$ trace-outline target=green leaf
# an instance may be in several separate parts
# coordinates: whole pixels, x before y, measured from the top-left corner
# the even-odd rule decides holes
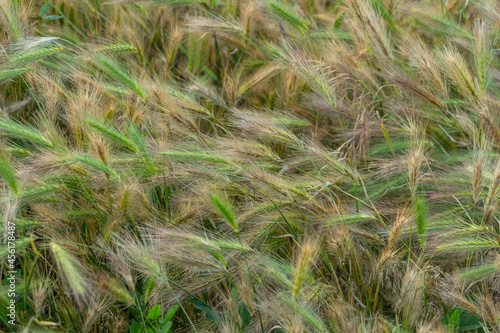
[[[216,311],[208,307],[205,303],[198,300],[189,300],[188,302],[192,304],[196,308],[204,312],[206,316],[207,319],[211,321],[221,320],[222,318],[221,314],[220,314]]]
[[[46,2],[41,8],[40,11],[40,17],[41,17],[45,16],[48,11],[53,7],[51,3],[50,2]]]
[[[482,325],[479,317],[475,315],[471,314],[467,311],[461,308],[455,308],[455,309],[448,311],[443,319],[443,323],[449,328],[457,332],[472,332],[483,333],[485,332]]]
[[[152,290],[155,284],[154,285],[154,280],[150,279],[152,280],[149,280],[146,291],[145,297],[146,301],[148,300]]]
[[[179,306],[177,305],[172,307],[167,311],[167,312],[164,317],[164,321],[170,321],[178,310],[179,308]]]
[[[157,305],[156,305],[151,309],[149,310],[147,318],[151,320],[156,320],[161,314],[161,306]]]
[[[457,327],[458,332],[479,332],[477,333],[485,332],[481,323],[481,321],[478,316],[474,315],[464,315],[463,312],[458,323],[458,329]]]
[[[250,313],[245,303],[240,303],[238,307],[238,312],[242,322],[242,326],[241,328],[243,332],[250,323],[252,318]]]
[[[455,309],[455,310],[452,314],[449,319],[449,324],[448,324],[450,328],[454,328],[457,327],[460,318],[460,314],[458,310],[459,309]]]
[[[142,330],[142,328],[141,324],[135,321],[131,324],[129,332],[132,333],[140,333]]]
[[[50,15],[44,18],[44,20],[45,22],[53,20],[56,20],[61,18],[64,16],[60,15],[59,16],[57,15]]]
[[[170,332],[171,328],[173,324],[172,321],[166,321],[165,324],[166,322],[165,326],[164,326],[157,332],[162,333],[166,333]]]

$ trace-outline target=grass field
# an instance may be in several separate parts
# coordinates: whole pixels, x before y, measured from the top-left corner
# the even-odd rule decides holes
[[[0,0],[0,220],[4,227],[0,228],[0,332],[128,332],[132,333],[233,332],[354,332],[358,333],[500,332],[500,2],[493,0]]]

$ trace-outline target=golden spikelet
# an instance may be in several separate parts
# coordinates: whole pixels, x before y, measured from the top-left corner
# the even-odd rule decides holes
[[[294,265],[293,272],[292,301],[295,302],[300,292],[302,286],[307,278],[312,265],[314,265],[316,258],[318,250],[317,243],[311,240],[308,240],[302,244],[298,255]]]

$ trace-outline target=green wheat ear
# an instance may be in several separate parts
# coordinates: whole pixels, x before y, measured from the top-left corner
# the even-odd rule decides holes
[[[234,209],[232,205],[229,201],[224,195],[217,193],[213,193],[210,197],[210,201],[212,205],[217,211],[228,223],[233,229],[237,234],[239,231],[239,227],[234,214]]]
[[[14,79],[23,74],[33,70],[33,69],[29,67],[24,67],[26,68],[20,68],[7,70],[0,72],[0,84],[2,84],[10,80]]]
[[[276,16],[291,26],[298,31],[302,33],[307,32],[309,29],[307,23],[294,13],[286,7],[284,3],[280,1],[268,1],[267,5],[270,11]]]
[[[10,163],[9,159],[5,155],[0,152],[0,176],[8,185],[11,189],[16,195],[17,196],[19,195],[19,191],[17,182],[17,178],[14,170]]]
[[[80,162],[78,163],[84,164],[101,171],[107,174],[112,176],[116,176],[117,174],[115,170],[107,165],[101,161],[94,158],[90,156],[81,154],[77,154],[72,157],[72,159],[76,162]]]
[[[167,159],[176,161],[187,162],[202,162],[223,163],[227,163],[226,159],[220,156],[216,155],[212,153],[194,152],[186,151],[176,151],[173,150],[161,152],[156,155],[159,157],[164,157]]]
[[[473,282],[477,282],[494,276],[500,273],[500,265],[494,264],[487,264],[474,268],[469,269],[457,275],[457,280],[470,283]]]
[[[43,146],[48,147],[53,147],[52,142],[43,135],[38,132],[38,130],[32,127],[20,124],[16,122],[9,120],[2,120],[0,123],[0,132],[4,132],[6,134],[15,138],[24,139]]]
[[[120,84],[127,87],[139,96],[144,100],[146,98],[144,93],[140,87],[121,65],[117,64],[112,58],[102,55],[96,59],[95,64],[99,69]]]
[[[99,52],[102,52],[111,54],[115,54],[119,55],[127,53],[134,53],[138,54],[138,50],[137,49],[134,45],[123,42],[114,45],[102,47],[96,50]]]
[[[416,217],[417,230],[420,243],[423,250],[425,247],[426,240],[427,224],[427,219],[428,209],[427,204],[424,198],[417,196],[414,200],[414,205],[415,209]]]
[[[97,120],[91,119],[87,119],[87,123],[95,130],[101,134],[105,137],[135,152],[139,152],[139,150],[135,143],[117,129],[110,124],[101,122]]]
[[[22,202],[35,202],[40,200],[51,195],[60,191],[64,186],[57,184],[44,184],[33,188],[26,190],[21,193],[20,198]]]
[[[64,276],[69,286],[75,294],[75,295],[80,297],[86,294],[87,290],[87,286],[84,282],[81,264],[69,253],[62,247],[54,242],[50,242],[50,249],[59,269],[59,273]]]
[[[64,48],[58,46],[52,47],[44,48],[26,52],[20,55],[10,58],[9,63],[14,66],[23,66],[29,63],[31,63],[61,52]]]
[[[131,297],[128,291],[120,285],[120,283],[114,280],[104,280],[100,282],[99,283],[100,286],[107,291],[120,302],[126,304],[130,305],[134,305],[135,304],[135,300]]]
[[[447,243],[437,247],[437,250],[441,251],[454,252],[462,252],[477,251],[495,249],[499,249],[500,245],[497,240],[484,238],[467,238],[458,241]]]

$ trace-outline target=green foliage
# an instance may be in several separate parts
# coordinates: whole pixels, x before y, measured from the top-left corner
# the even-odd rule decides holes
[[[143,315],[147,320],[145,326],[143,321],[133,321],[128,332],[133,333],[167,333],[171,332],[173,324],[172,320],[179,308],[179,306],[175,306],[171,308],[162,317],[162,310],[160,305],[154,305],[147,313],[147,315],[143,314]]]
[[[447,312],[443,321],[447,328],[455,332],[475,332],[480,333],[485,332],[480,320],[477,316],[471,314],[467,311],[461,308],[456,308]]]
[[[220,313],[209,307],[205,303],[200,300],[189,300],[188,302],[194,306],[197,309],[203,312],[207,319],[210,321],[218,323],[230,323],[232,315],[229,311],[225,313]],[[251,321],[251,316],[247,306],[246,306],[244,302],[240,302],[237,306],[237,313],[240,319],[234,329],[238,332],[243,332],[250,327]],[[231,298],[232,296],[234,302],[237,303],[238,293],[234,288],[231,293]]]

